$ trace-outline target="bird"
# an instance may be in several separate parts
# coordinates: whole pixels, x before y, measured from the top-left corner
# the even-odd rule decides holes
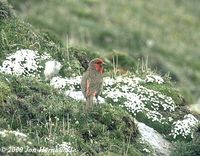
[[[90,61],[88,67],[86,71],[83,75],[81,81],[81,90],[86,100],[86,111],[87,111],[93,108],[93,102],[94,96],[97,100],[98,103],[98,97],[101,92],[103,88],[103,75],[104,71],[103,64],[105,64],[103,60],[100,58],[95,58]]]

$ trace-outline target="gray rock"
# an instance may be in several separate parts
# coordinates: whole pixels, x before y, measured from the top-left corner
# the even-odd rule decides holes
[[[143,123],[139,122],[136,122],[138,126],[138,128],[140,132],[143,139],[151,145],[154,150],[156,156],[169,156],[170,154],[170,149],[172,146],[170,142],[165,139],[164,138],[162,135],[152,128],[148,126]]]

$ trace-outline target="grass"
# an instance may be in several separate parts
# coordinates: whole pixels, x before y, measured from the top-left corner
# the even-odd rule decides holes
[[[171,154],[171,156],[195,156],[200,154],[199,145],[200,145],[199,142],[200,133],[199,132],[200,126],[197,126],[196,131],[195,131],[193,140],[189,142],[179,141],[175,142],[174,144],[175,148],[173,150]]]
[[[70,76],[73,74],[77,75],[83,72],[83,71],[80,66],[80,64],[75,55],[76,52],[81,53],[85,53],[86,51],[91,54],[91,57],[98,56],[97,54],[93,54],[90,50],[86,50],[82,48],[78,48],[68,47],[69,46],[64,44],[52,33],[47,31],[42,32],[37,30],[29,24],[25,22],[24,21],[14,17],[12,17],[2,21],[0,25],[1,34],[0,37],[0,43],[1,47],[0,48],[1,51],[0,56],[0,64],[5,59],[7,55],[16,52],[17,49],[29,49],[37,51],[40,54],[48,53],[53,58],[58,61],[62,63],[63,67],[59,73],[63,76]],[[69,72],[68,67],[72,68]]]
[[[53,58],[59,61],[64,65],[59,74],[63,77],[69,77],[74,74],[79,75],[84,71],[76,57],[75,53],[91,58],[96,57],[106,57],[107,65],[107,75],[128,74],[133,70],[140,76],[144,76],[149,69],[148,64],[143,61],[141,67],[137,67],[138,63],[138,58],[148,56],[149,66],[158,65],[159,70],[164,71],[170,70],[180,85],[184,81],[186,86],[185,89],[191,91],[190,87],[196,91],[197,89],[192,86],[198,82],[198,73],[195,72],[198,67],[196,53],[185,56],[188,49],[195,51],[198,47],[197,42],[190,44],[190,38],[198,39],[198,33],[192,35],[187,39],[185,38],[195,25],[195,20],[198,14],[198,9],[186,1],[182,0],[182,4],[174,1],[158,3],[158,9],[154,9],[155,6],[148,2],[142,1],[130,2],[128,6],[126,1],[108,1],[86,0],[77,2],[72,0],[66,1],[40,1],[40,6],[38,6],[38,0],[32,1],[25,1],[23,0],[15,1],[9,0],[19,12],[16,13],[25,19],[25,23],[23,20],[13,16],[7,16],[1,20],[0,27],[1,34],[0,39],[0,64],[4,60],[7,55],[13,53],[18,49],[28,49],[37,50],[41,55],[45,52],[49,53]],[[21,139],[13,134],[3,137],[0,134],[0,146],[17,145],[15,146],[38,148],[42,146],[51,148],[63,142],[70,142],[74,148],[78,151],[77,155],[136,155],[140,156],[148,154],[142,150],[146,148],[153,152],[151,148],[148,144],[139,142],[140,135],[134,121],[134,117],[125,110],[117,105],[112,106],[108,103],[100,107],[95,107],[95,109],[86,115],[83,109],[83,104],[63,95],[51,87],[42,79],[20,77],[13,75],[0,74],[0,124],[1,130],[5,129],[13,133],[18,130],[27,135],[27,139]],[[171,85],[167,83],[162,85],[154,84],[144,84],[145,87],[162,93],[173,98],[178,108],[174,113],[170,114],[177,120],[187,113],[184,107],[186,103],[180,93]],[[146,119],[145,114],[141,114],[138,118],[145,123],[148,124],[161,133],[165,133],[169,132],[169,125],[163,125]],[[185,63],[191,63],[194,73],[189,73],[195,83],[190,86],[190,79],[186,80],[188,74],[184,74],[179,69],[186,66]],[[180,31],[173,23],[179,19]],[[147,46],[147,41],[152,41],[156,43],[152,46]],[[175,18],[171,12],[175,7],[177,10]],[[166,24],[168,23],[169,27],[160,31]],[[76,48],[72,45],[78,45],[85,48]],[[191,30],[186,30],[187,26],[192,26]],[[162,112],[164,115],[169,116],[168,112]],[[176,62],[177,54],[181,55]],[[192,0],[197,5],[198,1]],[[151,11],[153,16],[148,16]],[[179,50],[176,45],[181,45]],[[35,27],[42,29],[37,31]],[[110,15],[107,11],[111,9]],[[121,14],[122,10],[126,15]],[[28,20],[33,26],[27,23]],[[66,21],[62,17],[67,17]],[[172,52],[177,49],[176,53]],[[168,7],[160,7],[163,5]],[[190,61],[194,58],[193,62]]]
[[[8,5],[7,1],[0,1],[0,20],[6,19],[14,16],[13,9],[12,11],[11,6]]]
[[[145,147],[150,148],[145,144],[138,143],[139,133],[137,127],[134,122],[134,118],[121,108],[116,107],[115,109],[109,105],[99,108],[99,107],[87,115],[86,116],[83,110],[83,103],[75,101],[61,94],[56,90],[49,86],[48,82],[31,77],[24,77],[12,75],[0,74],[0,82],[1,86],[0,97],[1,102],[0,123],[1,131],[7,130],[5,137],[0,136],[0,147],[6,147],[11,145],[25,148],[28,146],[31,148],[38,148],[42,147],[52,148],[64,142],[70,142],[77,151],[78,155],[83,154],[100,154],[117,154],[136,155],[140,156],[146,154],[141,150]],[[63,63],[65,68],[61,70],[61,76],[71,76],[71,74],[80,74],[81,70],[80,64],[73,54],[77,53],[84,54],[86,50],[79,48],[73,48],[65,49],[65,45],[57,38],[53,37],[51,33],[38,31],[29,24],[15,17],[10,17],[9,19],[4,19],[0,25],[1,29],[1,38],[0,42],[2,51],[0,59],[2,62],[7,55],[14,53],[18,49],[28,48],[29,49],[36,50],[41,54],[47,52],[55,59]],[[24,138],[15,135],[15,131],[19,131],[28,136]],[[70,66],[72,68],[71,73],[65,69]],[[87,50],[87,53],[91,53],[91,55],[98,55]],[[140,148],[133,147],[137,144]],[[63,61],[68,58],[67,62]]]
[[[2,54],[1,52],[1,60],[5,59],[5,55],[11,53],[17,49],[30,49],[39,51],[41,53],[45,53],[43,52],[48,51],[51,55],[57,59],[61,60],[58,53],[62,53],[64,51],[63,50],[58,43],[58,41],[56,42],[57,44],[54,43],[55,39],[54,40],[50,39],[54,37],[52,37],[47,34],[34,31],[31,25],[24,22],[16,18],[11,19],[3,20],[0,26],[1,30],[1,39],[0,41]]]
[[[183,106],[187,104],[187,103],[184,98],[180,93],[180,91],[176,90],[172,85],[168,84],[158,84],[148,83],[143,85],[145,86],[145,87],[149,89],[154,89],[152,90],[158,91],[172,98],[173,99],[177,106]]]
[[[137,150],[134,146],[139,136],[139,133],[132,117],[120,107],[112,107],[108,105],[96,108],[86,116],[82,110],[83,105],[80,103],[72,100],[59,93],[48,85],[33,78],[19,78],[15,76],[5,75],[0,74],[0,79],[2,83],[6,83],[10,90],[10,94],[8,98],[6,98],[1,106],[0,127],[4,129],[19,131],[29,136],[26,140],[18,141],[19,137],[12,137],[11,133],[6,139],[6,141],[1,141],[0,145],[3,146],[14,145],[23,147],[27,146],[27,142],[31,142],[30,147],[38,148],[42,146],[48,147],[52,147],[57,144],[61,144],[62,141],[71,142],[74,147],[79,150],[80,153],[88,153],[92,154],[112,152],[113,153],[124,153],[138,155],[142,155],[141,151]]]

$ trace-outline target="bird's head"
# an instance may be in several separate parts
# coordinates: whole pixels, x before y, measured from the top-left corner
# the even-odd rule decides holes
[[[96,58],[92,60],[91,60],[89,64],[89,69],[93,69],[97,71],[101,74],[103,74],[104,70],[102,65],[105,64],[103,60],[100,58]]]

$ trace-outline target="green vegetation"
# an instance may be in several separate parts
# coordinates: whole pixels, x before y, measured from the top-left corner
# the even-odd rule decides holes
[[[0,125],[1,129],[7,129],[11,131],[7,134],[17,130],[28,135],[24,139],[17,136],[13,137],[14,134],[7,135],[4,141],[0,135],[0,146],[3,147],[10,145],[25,147],[29,144],[32,147],[38,148],[42,146],[48,147],[52,147],[63,142],[71,142],[74,148],[80,150],[79,153],[88,153],[93,154],[110,152],[120,154],[141,155],[142,147],[137,140],[139,133],[132,117],[120,107],[113,107],[109,105],[100,107],[97,107],[87,115],[83,112],[83,104],[72,100],[61,94],[48,85],[33,78],[18,78],[17,76],[3,75],[1,73],[0,77],[1,81],[6,81],[11,91],[9,98],[6,99],[1,106],[0,113]],[[133,146],[140,146],[140,151]]]
[[[159,0],[147,1],[126,1],[115,0],[101,1],[95,0],[41,1],[9,0],[16,10],[17,16],[16,18],[9,5],[4,2],[0,2],[0,65],[5,60],[6,56],[15,52],[19,49],[29,49],[37,51],[40,54],[48,53],[54,59],[60,62],[63,66],[59,73],[60,77],[69,77],[82,74],[84,70],[77,57],[87,57],[90,59],[96,57],[105,57],[106,65],[105,76],[127,75],[135,73],[143,79],[147,73],[148,66],[155,68],[162,74],[166,74],[169,70],[173,81],[176,80],[180,89],[185,95],[189,92],[188,96],[195,92],[194,97],[199,96],[199,86],[200,76],[198,72],[199,68],[198,52],[199,46],[198,42],[199,36],[198,18],[199,12],[198,6],[199,2],[194,0],[190,3],[185,0],[177,1],[166,1],[161,3]],[[41,80],[37,77],[25,77],[0,73],[0,147],[14,146],[36,148],[44,147],[53,148],[64,143],[70,143],[71,147],[76,150],[76,155],[135,155],[133,156],[153,155],[154,152],[151,146],[145,142],[140,141],[141,137],[137,125],[134,120],[134,117],[140,121],[152,127],[162,134],[169,134],[172,126],[172,121],[165,123],[154,121],[143,112],[135,115],[120,106],[124,102],[123,99],[116,104],[112,100],[107,102],[105,105],[97,106],[89,113],[84,112],[84,102],[78,101],[66,96],[62,92],[51,87],[48,82],[44,81],[44,75],[41,74]],[[167,80],[165,84],[151,83],[141,83],[142,86],[172,98],[176,106],[175,111],[171,112],[164,111],[162,107],[158,111],[167,121],[170,116],[175,120],[182,120],[183,116],[190,113],[186,106],[194,98],[183,97],[177,89]],[[191,142],[177,142],[172,155],[180,154],[187,155],[187,151],[191,155],[199,153],[199,138],[196,136]],[[149,62],[140,66],[138,59],[144,60]],[[153,103],[150,99],[146,104],[150,110]],[[148,97],[150,92],[143,93]],[[158,97],[154,94],[151,98]]]
[[[51,0],[38,2],[38,0],[29,1],[23,0],[9,0],[16,10],[18,15],[36,27],[47,31],[54,32],[65,43],[69,42],[69,46],[79,45],[83,47],[89,47],[94,50],[100,52],[102,57],[104,55],[109,55],[116,51],[120,52],[118,64],[124,67],[135,70],[138,58],[148,59],[150,67],[159,71],[163,74],[170,72],[170,75],[182,91],[191,104],[194,99],[200,96],[199,84],[200,80],[199,67],[200,69],[199,58],[200,25],[199,20],[200,12],[198,7],[200,4],[199,0],[179,0],[165,1],[155,0],[151,1],[139,0],[135,1],[123,0],[77,0],[57,1]],[[125,58],[120,56],[122,52]],[[129,62],[135,62],[130,66]]]
[[[94,155],[98,154],[111,155],[120,154],[137,155],[139,156],[144,154],[143,148],[152,149],[145,143],[142,144],[138,141],[139,133],[134,121],[133,117],[120,107],[104,106],[95,108],[95,110],[86,115],[83,109],[83,103],[75,101],[61,94],[56,90],[50,87],[48,83],[38,79],[39,78],[24,77],[12,75],[0,74],[0,99],[1,97],[0,122],[1,131],[0,138],[0,147],[14,146],[22,148],[35,148],[39,149],[41,147],[52,148],[65,142],[70,142],[73,148],[77,150],[77,155],[84,154]],[[72,72],[74,74],[79,74],[81,67],[74,55],[76,53],[85,53],[84,49],[71,48],[67,50],[57,38],[55,38],[48,33],[44,33],[36,30],[29,24],[15,17],[10,17],[10,18],[2,20],[0,25],[1,35],[0,45],[1,55],[0,59],[2,63],[8,55],[13,53],[18,49],[22,49],[26,48],[36,50],[41,54],[47,52],[55,59],[63,63],[64,66],[60,74],[63,76],[71,76]],[[65,70],[67,67],[71,67],[71,73],[67,69],[67,74]],[[96,54],[91,53],[91,57]]]
[[[0,64],[5,59],[8,54],[12,54],[13,53],[18,49],[27,49],[36,50],[40,54],[48,53],[53,58],[61,62],[63,66],[61,70],[61,75],[64,76],[71,76],[72,74],[76,74],[80,73],[80,65],[78,61],[75,56],[74,57],[75,52],[84,53],[85,51],[84,49],[80,48],[70,48],[68,51],[67,49],[57,37],[48,32],[40,32],[35,29],[29,24],[17,18],[10,18],[5,20],[1,21],[0,28],[1,34],[0,45]],[[71,71],[66,71],[67,67],[71,67]],[[88,50],[87,51],[88,53],[92,53]],[[76,51],[74,50],[72,49],[76,49]]]
[[[14,16],[13,13],[12,9],[11,8],[8,4],[7,1],[0,1],[0,20],[6,19]]]
[[[0,103],[4,103],[2,102],[5,101],[8,96],[9,96],[11,92],[9,86],[5,84],[5,83],[0,81],[0,88],[1,92],[0,93]]]
[[[172,151],[171,156],[195,156],[200,155],[200,133],[199,129],[200,131],[200,126],[198,126],[194,135],[194,137],[192,141],[188,142],[177,142],[174,144],[175,146],[174,150]]]
[[[168,84],[161,84],[147,83],[149,84],[144,84],[145,87],[151,89],[156,90],[154,91],[158,91],[170,97],[175,101],[176,105],[181,106],[182,104],[182,106],[186,105],[186,100],[185,102],[184,96],[183,98],[180,94],[180,91],[176,90],[172,85]]]

